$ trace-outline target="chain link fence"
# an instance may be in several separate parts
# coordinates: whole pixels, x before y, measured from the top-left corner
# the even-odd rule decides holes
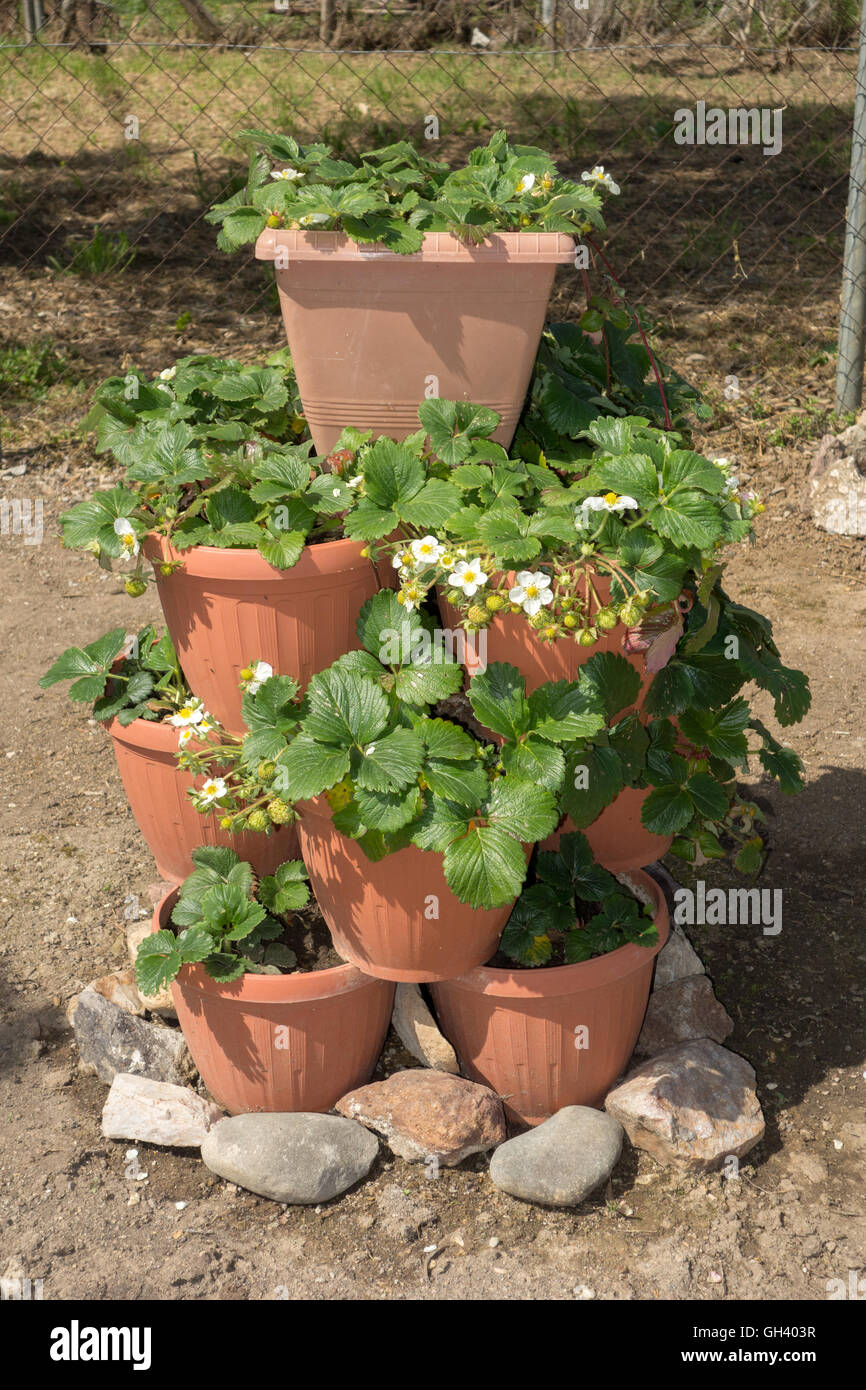
[[[713,392],[722,410],[747,401],[750,421],[797,407],[827,415],[831,401],[856,65],[857,6],[849,0],[670,0],[667,5],[589,0],[401,0],[258,0],[9,0],[0,7],[0,274],[14,311],[0,337],[38,333],[40,313],[51,328],[58,293],[74,314],[66,326],[93,367],[154,356],[159,332],[170,326],[180,346],[235,347],[246,326],[270,323],[271,345],[279,343],[272,285],[247,252],[230,258],[217,251],[205,210],[239,184],[246,162],[235,136],[249,125],[288,131],[301,141],[323,140],[347,154],[406,137],[447,159],[457,159],[501,126],[515,142],[543,145],[571,176],[602,162],[623,188],[611,205],[605,255],[628,296],[655,316],[664,351]],[[558,282],[553,315],[567,316],[582,295],[578,273],[565,269]]]

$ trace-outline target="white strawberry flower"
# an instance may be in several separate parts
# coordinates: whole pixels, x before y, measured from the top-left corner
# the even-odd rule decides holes
[[[347,487],[354,489],[360,487],[363,483],[364,480],[363,475],[357,475],[347,481]]]
[[[178,737],[178,745],[181,749],[191,742],[196,733],[194,726],[189,725],[180,729]]]
[[[158,380],[169,381],[175,377],[177,370],[177,366],[172,366],[172,367],[164,369],[158,374]]]
[[[433,535],[428,535],[422,538],[413,540],[410,546],[411,553],[417,563],[434,564],[440,560],[444,547]]]
[[[297,181],[303,177],[303,172],[288,166],[285,168],[277,171],[272,170],[270,176],[273,180],[282,181]]]
[[[448,580],[452,587],[461,589],[466,597],[474,596],[478,589],[487,583],[487,577],[482,568],[479,559],[468,561],[462,559],[448,576]]]
[[[615,182],[610,174],[605,172],[604,166],[598,164],[590,171],[583,171],[581,177],[583,182],[590,183],[594,183],[603,187],[613,195],[619,195],[620,191],[619,185]]]
[[[263,683],[267,680],[272,677],[274,673],[272,665],[264,661],[257,661],[252,668],[252,677],[245,684],[247,692],[251,694],[255,694]]]
[[[324,213],[311,213],[303,216],[298,219],[299,226],[303,228],[320,225],[329,221],[330,219],[329,215]]]
[[[510,602],[521,606],[525,614],[531,617],[538,613],[542,607],[551,604],[554,598],[550,577],[542,571],[533,572],[523,571],[516,575],[516,583],[509,591]]]
[[[527,173],[519,180],[515,191],[518,196],[531,191],[535,183],[535,173]]]
[[[215,777],[206,779],[198,794],[199,801],[204,805],[212,805],[227,794],[227,783],[223,778]]]
[[[593,496],[585,498],[581,504],[580,509],[586,519],[587,513],[605,511],[613,513],[620,513],[626,510],[637,509],[639,505],[635,499],[628,495],[621,495],[611,491],[601,496]]]
[[[413,584],[404,584],[398,596],[398,600],[408,613],[415,610],[423,599],[423,594],[417,585]]]
[[[115,519],[113,527],[115,534],[119,536],[126,552],[133,557],[139,556],[140,546],[136,533],[129,519],[125,517],[119,517]]]
[[[175,727],[182,729],[199,726],[206,717],[206,712],[200,700],[192,699],[170,716],[168,722]]]

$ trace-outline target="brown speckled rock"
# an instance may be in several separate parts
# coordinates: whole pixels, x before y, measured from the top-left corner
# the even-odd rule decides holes
[[[700,1039],[671,1049],[655,1057],[632,1072],[607,1097],[604,1108],[623,1125],[632,1144],[646,1151],[661,1164],[705,1172],[721,1166],[728,1156],[743,1157],[761,1140],[766,1126],[755,1091],[755,1072],[746,1060],[709,1039]]]
[[[486,1087],[443,1072],[423,1069],[410,1069],[399,1072],[385,1080],[356,1089],[342,1098],[335,1107],[340,1114],[358,1121],[382,1135],[394,1153],[410,1162],[427,1162],[434,1160],[446,1166],[453,1166],[469,1155],[495,1147],[506,1139],[506,1128],[502,1104],[498,1096]]]

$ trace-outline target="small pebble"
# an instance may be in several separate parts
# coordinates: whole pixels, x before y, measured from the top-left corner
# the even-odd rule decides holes
[[[575,1286],[573,1290],[574,1296],[581,1300],[586,1301],[595,1299],[596,1293],[594,1289],[584,1284],[580,1284]]]
[[[489,1247],[494,1248],[498,1247],[500,1244],[500,1238],[497,1236],[492,1236],[488,1241]]]

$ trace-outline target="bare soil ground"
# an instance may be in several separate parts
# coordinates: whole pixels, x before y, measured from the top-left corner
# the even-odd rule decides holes
[[[686,246],[665,195],[673,172],[636,142],[630,153],[638,183],[618,264],[628,264],[627,286],[661,321],[660,346],[720,407],[704,447],[731,458],[770,503],[753,547],[730,557],[730,591],[772,617],[784,658],[811,674],[815,704],[803,724],[783,735],[804,757],[809,785],[796,799],[770,792],[772,850],[760,885],[784,890],[784,930],[771,938],[750,927],[695,928],[695,944],[737,1029],[728,1043],[757,1069],[768,1134],[735,1178],[683,1178],[628,1150],[610,1185],[575,1212],[534,1209],[495,1191],[480,1159],[428,1181],[424,1169],[383,1156],[367,1183],[321,1210],[280,1208],[212,1178],[195,1157],[141,1148],[146,1183],[126,1176],[125,1145],[102,1139],[99,1122],[105,1087],[80,1075],[65,1018],[66,1001],[93,977],[125,963],[124,906],[132,894],[145,906],[154,867],[126,805],[107,739],[61,691],[39,692],[35,681],[65,645],[160,616],[152,594],[133,605],[116,579],[58,545],[57,515],[112,475],[77,429],[92,383],[132,363],[155,371],[196,348],[249,359],[281,345],[281,327],[254,265],[212,260],[210,233],[181,189],[123,167],[76,137],[58,88],[51,111],[66,143],[34,160],[26,129],[9,148],[0,199],[18,218],[17,236],[0,253],[0,337],[27,345],[53,339],[68,368],[43,396],[12,387],[1,402],[4,432],[0,495],[43,502],[44,540],[28,547],[21,536],[0,536],[0,769],[0,1268],[43,1280],[45,1298],[274,1299],[571,1299],[582,1284],[604,1299],[826,1299],[828,1282],[866,1266],[864,987],[862,873],[866,786],[866,735],[860,714],[866,671],[866,543],[817,533],[799,511],[799,494],[814,444],[830,415],[843,167],[831,100],[812,163],[805,156],[784,175],[787,203],[761,216],[760,187],[734,163],[726,174],[742,178],[738,219],[758,229],[748,283],[737,272],[732,224],[720,241],[706,240],[724,208],[708,163],[696,159],[684,195],[701,224]],[[47,267],[46,254],[95,221],[134,232],[141,254],[123,275],[65,276]],[[611,132],[625,128],[624,105],[597,103],[593,113]],[[717,866],[702,873],[713,884],[733,884],[733,872]],[[557,290],[560,313],[572,298],[569,278]],[[198,120],[216,93],[198,88]],[[677,274],[663,274],[670,246],[677,248]],[[738,378],[739,397],[722,394],[731,374]],[[130,91],[110,92],[118,112]],[[802,242],[791,233],[803,210]],[[760,714],[774,728],[769,701]]]

